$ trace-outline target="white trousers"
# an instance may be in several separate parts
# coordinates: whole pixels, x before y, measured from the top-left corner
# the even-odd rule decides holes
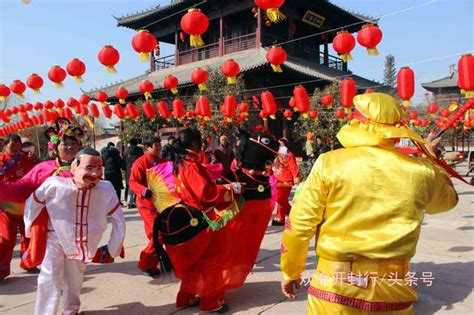
[[[41,266],[41,271],[38,277],[38,284],[36,294],[35,315],[53,315],[57,313],[62,291],[63,299],[63,314],[67,315],[72,314],[78,314],[80,306],[80,292],[82,287],[83,277],[85,271],[86,265],[83,261],[77,260],[70,260],[66,258],[62,247],[59,242],[54,232],[49,232],[47,242],[45,257]]]

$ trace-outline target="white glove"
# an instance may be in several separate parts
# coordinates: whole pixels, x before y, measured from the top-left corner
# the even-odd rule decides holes
[[[242,188],[241,184],[237,182],[233,182],[235,183],[231,183],[231,187],[233,190],[234,194],[238,194],[237,195],[241,194]]]

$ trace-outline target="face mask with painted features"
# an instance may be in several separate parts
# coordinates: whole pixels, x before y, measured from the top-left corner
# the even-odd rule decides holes
[[[95,186],[102,178],[103,173],[102,168],[102,160],[100,156],[82,155],[79,164],[75,159],[71,166],[71,170],[75,184],[80,188],[91,188]]]

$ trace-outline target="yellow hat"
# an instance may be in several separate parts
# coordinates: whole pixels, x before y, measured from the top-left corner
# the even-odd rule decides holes
[[[368,93],[355,96],[353,102],[355,106],[354,115],[354,119],[342,128],[337,135],[338,139],[344,147],[368,146],[389,145],[393,145],[393,139],[398,138],[406,138],[411,139],[421,144],[426,143],[417,133],[402,123],[404,113],[397,101],[392,96],[382,93]]]

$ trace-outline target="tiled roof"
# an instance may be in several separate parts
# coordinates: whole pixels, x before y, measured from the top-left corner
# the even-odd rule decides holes
[[[138,86],[141,81],[146,79],[150,81],[154,84],[156,90],[161,90],[163,81],[166,76],[172,74],[178,78],[180,85],[183,85],[191,83],[190,75],[197,68],[204,68],[209,71],[220,67],[222,63],[229,59],[234,59],[240,66],[242,74],[243,73],[262,67],[271,67],[266,59],[266,50],[262,48],[257,48],[225,55],[221,57],[212,58],[174,67],[159,70],[149,73],[100,89],[110,95],[114,95],[115,90],[121,86],[125,87],[131,95],[138,93]],[[380,83],[365,79],[359,76],[312,62],[300,59],[289,57],[287,62],[283,66],[284,70],[296,71],[312,78],[318,78],[329,81],[337,80],[349,76],[353,78],[359,88],[364,89],[371,87],[380,90],[386,89],[386,87],[380,85]],[[99,89],[87,92],[92,97]]]
[[[150,9],[116,18],[118,27],[119,26],[134,28],[132,24],[140,20],[157,15],[164,15],[168,12],[181,7],[185,8],[203,1],[199,0],[182,0],[166,5],[162,6],[158,5]],[[327,0],[321,1],[325,3],[330,7],[343,11],[362,21],[366,21],[368,23],[375,23],[379,20],[359,13],[350,11]]]
[[[433,89],[446,88],[453,88],[453,87],[457,88],[458,75],[458,71],[456,70],[449,76],[436,80],[429,82],[420,84],[426,89],[429,90]]]
[[[187,7],[193,5],[199,1],[193,0],[184,0],[182,1],[178,1],[162,6],[158,5],[150,9],[116,18],[118,26],[130,27],[130,24],[145,18],[151,17],[158,14],[165,14],[165,13],[181,6]]]

